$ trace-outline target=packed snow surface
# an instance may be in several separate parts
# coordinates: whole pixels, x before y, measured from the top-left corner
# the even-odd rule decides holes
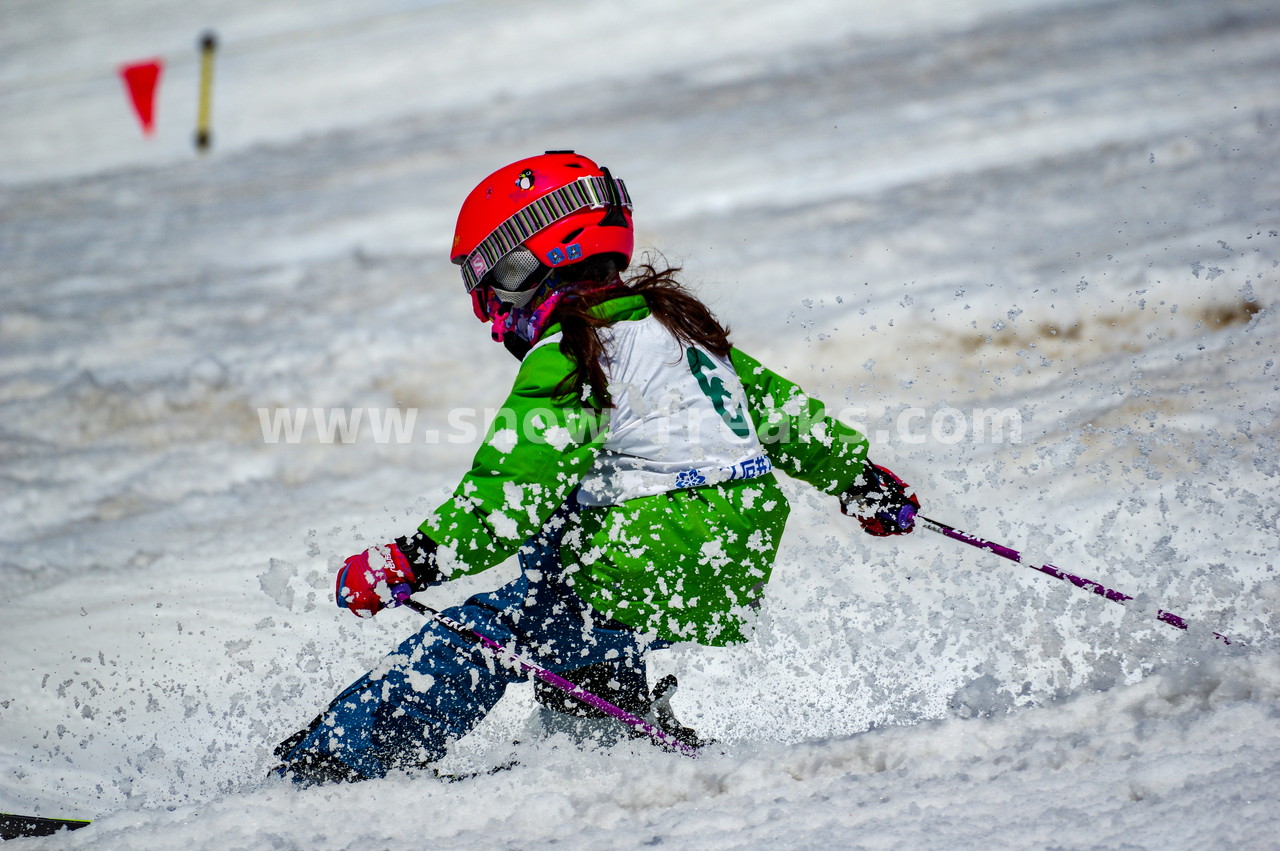
[[[584,0],[379,0],[293,4],[240,0],[98,4],[47,0],[0,9],[0,686],[0,811],[96,818],[91,827],[29,843],[32,848],[632,848],[1277,847],[1280,820],[1280,587],[1276,572],[1280,213],[1280,8],[1246,1],[803,0],[787,3]],[[514,769],[449,785],[424,775],[301,791],[264,780],[272,748],[418,624],[404,609],[362,623],[332,606],[332,568],[345,556],[411,530],[465,471],[487,411],[501,403],[517,365],[476,325],[447,252],[458,203],[484,173],[521,156],[567,147],[592,155],[629,183],[642,247],[659,251],[733,328],[737,344],[799,382],[872,438],[872,455],[918,488],[927,515],[1136,597],[1127,607],[924,530],[897,541],[866,538],[829,499],[784,482],[796,505],[754,640],[729,650],[681,646],[654,654],[653,675],[679,674],[678,713],[720,746],[697,761],[639,746],[586,751],[529,735],[533,690],[521,685],[449,758],[462,772],[520,758]],[[142,137],[115,68],[153,56],[164,60],[155,137]],[[207,28],[219,35],[212,153],[193,155],[198,37]],[[508,580],[511,564],[421,595],[441,607]],[[1187,633],[1156,621],[1160,608],[1187,618]]]

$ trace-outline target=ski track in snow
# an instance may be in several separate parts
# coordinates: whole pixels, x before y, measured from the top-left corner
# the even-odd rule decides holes
[[[737,0],[700,4],[425,2],[320,3],[301,11],[238,0],[121,6],[99,23],[57,0],[27,7],[0,29],[0,104],[22,119],[0,125],[0,634],[0,810],[101,819],[83,831],[28,843],[31,847],[369,848],[417,841],[447,848],[626,847],[1274,847],[1280,762],[1276,453],[1280,152],[1280,13],[1262,4],[975,1],[954,4],[806,1],[769,10]],[[516,745],[521,767],[452,786],[419,776],[300,792],[262,781],[271,747],[392,646],[416,618],[404,611],[357,623],[331,606],[331,569],[345,555],[403,532],[449,491],[474,451],[447,413],[499,405],[515,367],[474,322],[445,254],[458,202],[483,173],[520,155],[571,146],[611,166],[636,197],[640,244],[660,248],[733,327],[738,344],[797,380],[872,436],[874,455],[919,488],[927,514],[1138,597],[1125,608],[924,531],[898,542],[868,540],[826,500],[784,482],[796,506],[755,639],[735,649],[677,648],[654,655],[654,675],[679,674],[681,719],[723,742],[724,752],[693,761],[649,751],[578,752],[556,741]],[[399,408],[417,410],[413,443],[324,444],[309,423],[300,444],[265,442],[258,409]],[[212,156],[187,154],[195,70],[188,46],[205,25],[222,35]],[[465,770],[504,760],[533,707],[523,686],[460,746],[451,763]],[[155,140],[139,139],[112,68],[151,53],[167,57]],[[1016,412],[1018,440],[952,432],[950,414],[981,409]],[[440,606],[506,581],[510,564],[431,593]],[[1157,607],[1188,617],[1190,635],[1153,621]],[[580,39],[548,54],[565,30]]]

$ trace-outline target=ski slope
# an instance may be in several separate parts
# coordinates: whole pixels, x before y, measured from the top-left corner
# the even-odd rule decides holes
[[[217,0],[112,4],[96,18],[67,0],[0,9],[0,225],[0,762],[0,811],[96,818],[91,827],[17,848],[636,848],[1275,847],[1280,821],[1280,588],[1276,568],[1280,216],[1280,10],[1265,3],[798,0],[794,3],[439,0],[288,4]],[[516,688],[449,761],[462,771],[520,758],[514,770],[451,785],[420,776],[300,791],[264,781],[271,749],[417,624],[403,609],[362,623],[331,605],[333,565],[418,523],[465,471],[485,409],[500,405],[517,366],[474,321],[447,251],[458,204],[478,178],[518,156],[575,147],[624,177],[635,200],[639,245],[661,252],[732,327],[737,344],[799,382],[872,438],[873,455],[918,488],[926,514],[1138,597],[1126,608],[925,531],[892,542],[867,538],[833,504],[787,481],[793,515],[753,642],[733,649],[681,646],[653,655],[653,675],[678,674],[680,718],[722,745],[699,760],[621,746],[602,753],[529,737],[532,688]],[[378,440],[367,419],[352,443],[328,440],[309,418],[296,442],[271,440],[260,411],[415,412],[406,440]],[[197,36],[208,27],[220,35],[212,154],[192,155]],[[155,138],[141,137],[113,71],[120,62],[164,57]],[[507,565],[422,595],[440,607],[507,581]],[[1189,619],[1187,634],[1154,621],[1159,607]]]

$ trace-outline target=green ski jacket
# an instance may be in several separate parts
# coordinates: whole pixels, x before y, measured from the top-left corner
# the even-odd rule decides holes
[[[666,640],[725,645],[743,641],[752,610],[757,607],[772,568],[789,507],[771,472],[759,477],[679,489],[574,512],[567,518],[560,550],[567,580],[579,595],[603,615]],[[482,571],[507,559],[546,524],[592,467],[609,433],[608,409],[597,411],[579,399],[556,392],[574,365],[556,343],[559,327],[553,325],[523,360],[513,388],[453,496],[418,527],[439,544],[441,571],[450,577]],[[823,404],[738,349],[729,358],[745,390],[751,420],[772,466],[831,495],[842,493],[857,478],[866,460],[867,441],[859,432],[826,415]],[[629,294],[597,306],[595,314],[614,323],[641,320],[650,314],[642,296]]]

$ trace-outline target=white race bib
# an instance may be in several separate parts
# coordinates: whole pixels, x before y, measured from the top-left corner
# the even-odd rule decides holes
[[[755,478],[772,470],[750,418],[745,391],[730,361],[695,347],[683,345],[653,316],[639,320],[619,322],[600,332],[606,353],[605,370],[614,407],[610,412],[609,433],[602,451],[580,484],[579,503],[588,506],[619,504],[630,499],[742,478]]]

